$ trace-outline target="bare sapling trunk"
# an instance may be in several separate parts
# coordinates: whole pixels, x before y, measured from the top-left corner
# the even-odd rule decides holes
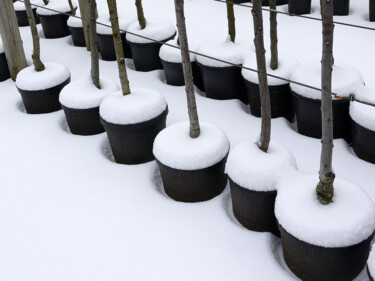
[[[0,31],[3,44],[8,65],[12,80],[16,80],[17,75],[23,68],[27,67],[27,64],[22,41],[19,30],[17,20],[14,9],[13,1],[9,0],[4,0],[1,2],[0,15]]]
[[[270,38],[271,44],[270,48],[271,52],[271,61],[270,66],[272,70],[276,70],[278,67],[278,45],[277,24],[277,12],[271,10],[270,15]],[[271,0],[269,1],[270,9],[272,10],[276,10],[277,4],[277,0]]]
[[[27,16],[31,31],[32,35],[33,45],[33,51],[32,58],[35,70],[38,72],[42,71],[46,68],[45,67],[40,58],[40,45],[38,32],[35,21],[34,16],[31,5],[30,0],[24,0]]]
[[[109,11],[113,35],[115,50],[117,61],[119,72],[119,76],[120,80],[121,88],[123,95],[131,94],[130,87],[126,67],[124,54],[120,32],[116,0],[107,0]]]
[[[96,30],[96,1],[94,0],[89,0],[90,22],[89,21],[90,33],[91,55],[91,77],[94,84],[99,90],[100,88],[99,64],[98,42]]]
[[[235,41],[236,35],[235,20],[234,9],[233,0],[227,0],[226,3],[227,9],[228,27],[228,33],[232,42],[234,43]]]
[[[87,50],[89,51],[91,50],[90,37],[89,19],[90,15],[89,9],[88,0],[78,0],[80,13],[81,15],[84,34],[86,45]]]
[[[43,2],[46,6],[47,4],[48,6],[49,0],[43,0]]]
[[[317,196],[320,202],[325,205],[331,203],[333,197],[334,191],[333,185],[335,177],[332,166],[333,144],[333,125],[332,102],[332,97],[331,93],[332,87],[332,73],[333,51],[333,36],[334,32],[333,15],[333,4],[331,0],[322,0],[322,15],[323,37],[322,71],[321,76],[322,85],[321,83],[322,90],[321,103],[322,125],[322,145],[319,178],[319,183],[316,189]]]
[[[137,15],[139,23],[140,26],[142,30],[146,27],[146,20],[145,18],[143,9],[142,0],[136,0],[135,3],[137,11]]]
[[[260,140],[258,144],[259,147],[262,151],[267,152],[269,147],[271,131],[271,113],[270,96],[268,86],[266,66],[265,51],[264,45],[263,28],[262,5],[262,0],[253,0],[253,6],[252,11],[254,26],[254,32],[255,34],[254,41],[256,52],[259,85],[261,106],[261,131]]]
[[[69,5],[71,10],[71,13],[74,17],[76,13],[76,12],[72,2],[72,0],[68,0]]]
[[[175,9],[176,13],[177,27],[179,35],[179,44],[181,52],[184,77],[185,83],[185,87],[187,98],[188,111],[190,124],[190,135],[193,139],[199,137],[200,133],[200,128],[195,97],[192,69],[190,58],[188,42],[186,27],[184,11],[184,0],[175,0]]]

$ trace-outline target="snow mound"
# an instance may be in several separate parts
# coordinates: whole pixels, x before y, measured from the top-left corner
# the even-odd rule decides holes
[[[375,131],[375,107],[367,105],[357,102],[351,102],[350,107],[350,115],[351,117],[355,122],[363,127],[368,129],[372,131]]]
[[[171,22],[167,21],[146,21],[146,27],[142,30],[138,22],[138,21],[129,26],[128,31],[134,34],[127,33],[126,38],[129,42],[145,44],[148,43],[153,43],[153,41],[137,36],[139,35],[159,41],[163,41],[170,38],[174,36],[176,32],[175,27]]]
[[[105,78],[100,78],[100,84],[101,88],[99,90],[93,83],[91,77],[86,77],[88,78],[81,79],[71,83],[65,87],[61,91],[59,99],[61,104],[67,107],[77,109],[85,109],[98,107],[102,101],[107,95],[119,90],[117,83],[111,79]]]
[[[124,96],[120,90],[106,97],[100,105],[100,116],[107,122],[120,125],[126,125],[144,122],[159,116],[167,107],[166,101],[162,95],[155,90],[143,88],[133,89],[132,93]]]
[[[285,147],[271,141],[268,152],[266,153],[259,149],[258,145],[252,141],[245,141],[237,145],[231,152],[230,152],[226,166],[226,172],[233,182],[245,188],[256,191],[268,191],[277,190],[280,179],[291,174],[296,172],[297,167],[295,158]]]
[[[230,62],[230,63],[242,65],[244,63],[244,59],[249,52],[253,53],[254,48],[250,42],[242,40],[237,40],[235,44],[229,40],[224,41],[220,40],[212,40],[204,43],[198,48],[197,52],[226,61]],[[215,67],[230,67],[231,65],[218,61],[212,59],[197,55],[197,61],[202,64],[206,66]]]
[[[181,52],[177,43],[177,39],[174,39],[169,41],[166,43],[177,47],[179,48],[170,47],[172,46],[163,45],[160,49],[159,56],[162,60],[173,63],[182,63],[182,61]],[[194,41],[189,39],[189,43],[188,41],[190,51],[196,51],[198,47],[198,43]],[[191,53],[190,54],[190,59],[193,63],[196,59],[196,55]]]
[[[365,84],[361,75],[358,71],[351,67],[343,64],[336,64],[336,62],[333,66],[332,81],[332,92],[341,96],[347,97],[351,94],[353,94],[360,88]],[[321,89],[321,62],[314,62],[312,63],[302,64],[296,67],[291,76],[290,80],[301,83]],[[305,97],[313,99],[321,99],[321,92],[316,90],[315,90],[291,83],[290,85],[292,90],[296,93]]]
[[[323,205],[318,201],[315,190],[319,180],[318,176],[307,175],[303,174],[296,174],[292,177],[289,177],[280,183],[275,205],[275,214],[280,224],[284,229],[297,238],[313,245],[330,248],[345,247],[357,244],[367,239],[375,231],[375,208],[374,203],[361,188],[344,180],[336,179],[334,183],[335,191],[332,204],[327,205]]]
[[[60,13],[58,12],[67,13],[71,11],[71,9],[69,3],[67,0],[50,0],[48,4],[49,5],[44,6],[49,9],[41,8],[37,8],[37,14],[40,15],[45,16],[56,15]],[[77,6],[74,0],[72,2],[74,8],[77,8]],[[51,11],[54,10],[56,11]]]
[[[373,244],[373,247],[370,253],[369,258],[367,263],[369,271],[372,277],[375,277],[375,247]]]
[[[82,28],[83,26],[82,20],[81,19],[76,17],[70,16],[67,22],[68,26],[75,28]],[[80,17],[81,15],[78,13],[76,13],[76,16]]]
[[[202,122],[200,125],[201,135],[197,138],[191,138],[189,134],[190,126],[188,122],[180,122],[168,127],[159,133],[154,142],[153,152],[156,158],[162,163],[172,168],[183,170],[196,170],[210,167],[221,161],[227,154],[229,150],[229,142],[227,137],[221,129],[214,125]]]
[[[278,67],[275,71],[270,68],[271,56],[267,54],[266,58],[267,74],[271,74],[277,76],[287,79],[290,79],[292,72],[300,63],[295,57],[287,55],[279,55]],[[243,68],[242,73],[243,77],[248,81],[253,83],[258,84],[258,73],[244,69]],[[252,53],[251,55],[246,56],[245,61],[243,65],[246,67],[251,68],[257,70],[256,54]],[[272,77],[268,76],[268,86],[275,86],[288,84],[288,82]]]
[[[39,72],[35,71],[35,69],[33,65],[25,68],[18,73],[16,80],[16,85],[18,89],[29,91],[43,90],[54,87],[66,81],[70,76],[70,71],[65,65],[57,63],[44,63],[45,70]]]
[[[25,5],[24,3],[20,1],[16,1],[15,3],[14,1],[14,10],[17,11],[26,11]],[[36,8],[36,7],[32,5],[44,6],[44,5],[43,1],[39,0],[31,0],[33,1],[29,1],[31,2],[32,8]]]
[[[123,33],[128,30],[129,26],[137,20],[136,16],[132,13],[124,12],[120,11],[122,12],[118,12],[118,15],[120,32]],[[102,15],[98,17],[97,21],[97,33],[100,34],[106,35],[110,35],[112,34],[112,30],[111,23],[109,15]],[[105,24],[109,26],[100,25]]]

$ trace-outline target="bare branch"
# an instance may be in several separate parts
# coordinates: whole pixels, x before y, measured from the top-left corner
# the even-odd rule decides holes
[[[98,43],[97,35],[96,30],[96,1],[94,0],[89,0],[90,21],[89,23],[90,33],[91,55],[91,77],[94,84],[98,89],[100,89],[100,85],[99,64]]]
[[[270,66],[272,70],[276,70],[278,67],[278,46],[277,25],[277,12],[271,11],[270,14],[270,30],[271,48],[270,46],[271,52],[271,61]],[[276,10],[277,4],[277,0],[269,0],[270,8],[272,10]]]
[[[137,13],[139,24],[142,30],[143,29],[146,27],[146,20],[144,14],[142,2],[142,0],[136,0],[135,3],[137,11]]]
[[[236,35],[235,20],[234,9],[233,0],[227,0],[226,4],[227,8],[228,27],[228,33],[232,42],[233,42],[234,44]]]

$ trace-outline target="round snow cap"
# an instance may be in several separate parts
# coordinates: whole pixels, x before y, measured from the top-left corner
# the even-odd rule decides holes
[[[166,42],[166,43],[170,45],[178,47],[179,48],[175,48],[167,45],[163,45],[160,49],[159,56],[163,61],[166,61],[172,63],[182,63],[181,51],[177,43],[177,40],[174,39]],[[196,51],[198,44],[193,40],[189,39],[189,43],[188,41],[190,51]],[[190,53],[190,62],[194,62],[196,58],[196,54]]]
[[[141,29],[138,22],[133,23],[129,26],[128,31],[134,34],[127,33],[126,38],[129,42],[144,44],[150,43],[154,43],[154,41],[150,40],[134,35],[135,34],[143,36],[155,40],[159,41],[163,41],[170,38],[174,36],[176,32],[175,27],[171,22],[167,21],[147,21],[145,29]]]
[[[62,0],[49,0],[49,4],[44,6],[49,9],[46,9],[41,7],[37,8],[37,14],[40,15],[44,16],[57,15],[61,13],[66,13],[71,12],[71,8],[68,1]],[[77,7],[76,3],[73,1],[72,1],[74,9],[78,8]]]
[[[68,26],[75,28],[82,28],[83,26],[82,20],[81,19],[76,17],[70,16],[67,22]],[[80,16],[77,12],[76,16],[80,17]]]
[[[137,20],[136,16],[130,13],[122,11],[118,13],[119,23],[120,32],[123,33],[128,30],[128,27]],[[100,34],[107,35],[111,35],[112,33],[111,23],[110,18],[108,15],[102,15],[98,17],[97,22],[98,23],[101,23],[106,25],[106,26],[99,24],[97,24],[96,29],[97,27],[97,33]]]
[[[372,131],[375,131],[375,107],[357,102],[351,102],[350,107],[350,115],[353,120],[359,125]],[[370,103],[375,104],[375,89],[365,86],[364,86],[358,90],[356,94],[356,98],[361,101],[369,102]]]

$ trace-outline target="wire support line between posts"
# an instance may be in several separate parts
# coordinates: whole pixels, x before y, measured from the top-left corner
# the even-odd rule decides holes
[[[317,18],[310,16],[294,14],[286,12],[285,12],[275,9],[266,8],[262,7],[262,11],[275,12],[280,14],[287,15],[292,17],[296,17],[308,19],[318,21],[322,21],[322,19],[321,18]],[[339,25],[347,26],[357,28],[368,30],[375,31],[375,28],[366,26],[352,24],[341,22],[334,21],[333,23]],[[222,3],[231,4],[237,6],[245,7],[247,8],[251,8],[253,7],[252,4],[246,5],[240,3],[236,3],[228,2],[224,0],[213,0],[213,1]]]
[[[258,73],[258,70],[252,68],[246,67],[240,64],[236,64],[217,58],[207,55],[194,51],[189,50],[189,53],[193,54],[210,59],[235,67]],[[293,84],[321,92],[322,92],[322,89],[309,85],[288,79],[275,75],[267,73],[267,76],[274,78]],[[120,29],[122,32],[130,34],[134,36],[167,46],[173,48],[180,50],[180,47],[161,41],[151,38],[135,33]],[[331,93],[333,97],[337,98],[337,99],[353,101],[359,102],[363,104],[375,107],[375,104],[370,103],[359,99],[353,94],[347,97],[343,97],[338,94]],[[32,4],[32,6],[39,8],[45,9],[53,12],[65,15],[86,21],[91,20],[88,18],[83,18],[76,15],[72,15],[68,12],[62,12],[57,10],[51,9],[47,7],[35,4]],[[103,26],[107,27],[112,28],[112,26],[107,24],[96,21],[97,24]],[[24,0],[17,0],[19,1],[24,3]],[[218,1],[220,0],[213,0]]]

